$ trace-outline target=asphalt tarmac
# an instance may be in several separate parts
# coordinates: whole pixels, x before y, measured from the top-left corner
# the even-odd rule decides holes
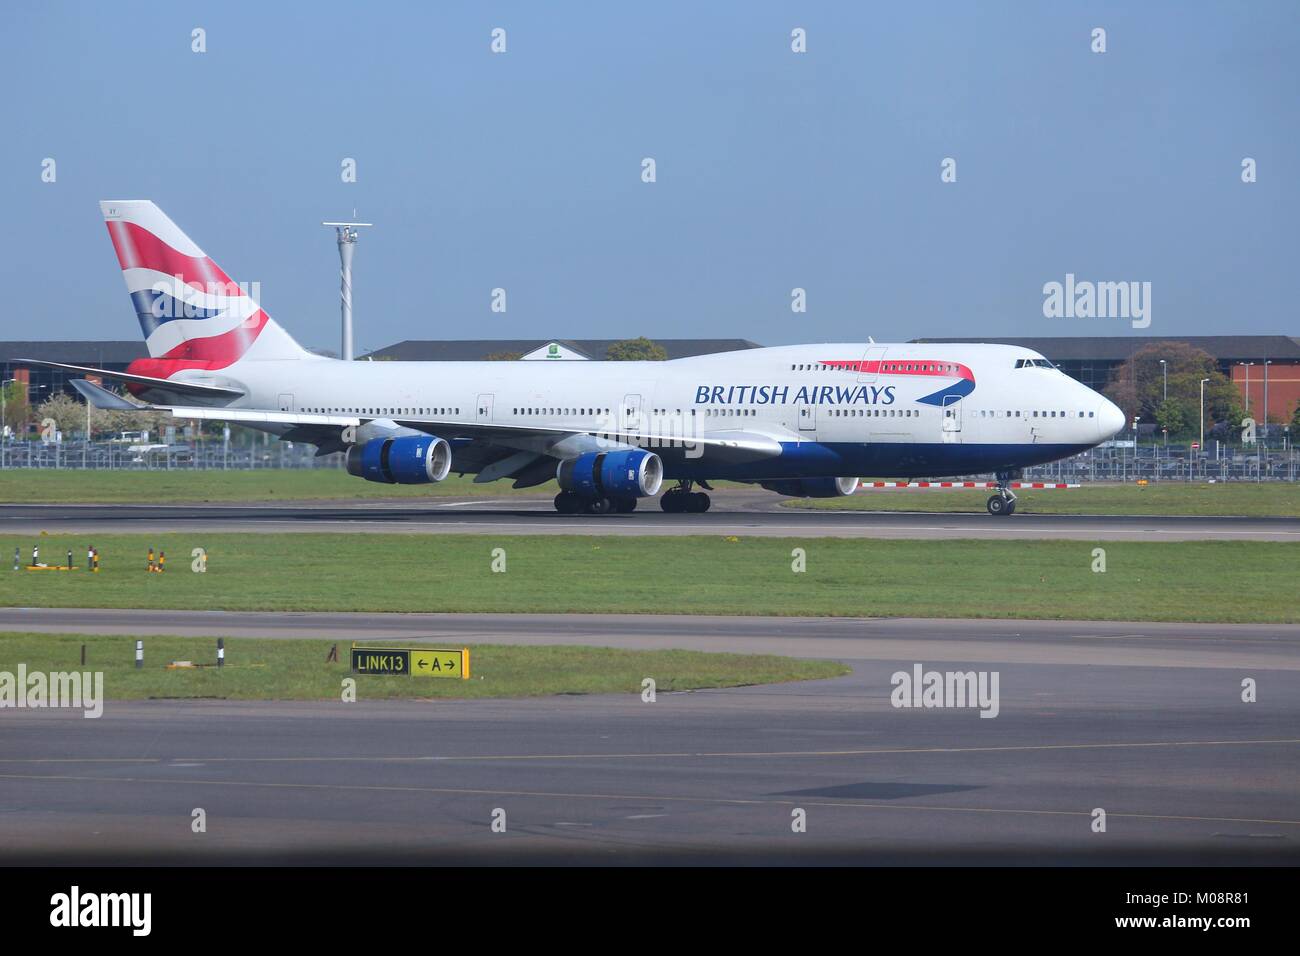
[[[658,695],[652,704],[633,694],[480,701],[355,702],[109,701],[99,721],[71,711],[0,711],[0,859],[9,862],[163,862],[914,863],[1300,863],[1300,629],[1293,626],[509,615],[310,615],[5,609],[0,616],[2,628],[298,636],[566,643],[761,651],[844,659],[854,674],[827,681]],[[890,703],[894,672],[928,669],[997,672],[998,716],[983,719],[978,708],[898,708]],[[1257,703],[1241,701],[1243,678],[1257,682]],[[206,832],[193,832],[194,810],[204,810]]]

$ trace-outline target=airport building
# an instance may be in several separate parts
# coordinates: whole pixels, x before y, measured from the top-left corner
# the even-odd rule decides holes
[[[0,341],[0,383],[15,380],[26,385],[29,403],[37,405],[62,390],[81,399],[68,383],[73,379],[83,377],[80,373],[25,363],[24,359],[38,359],[122,372],[134,359],[148,356],[143,340],[126,341]]]

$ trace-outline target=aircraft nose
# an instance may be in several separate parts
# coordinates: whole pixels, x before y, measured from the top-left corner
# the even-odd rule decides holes
[[[1121,409],[1114,403],[1108,400],[1104,400],[1098,413],[1099,435],[1102,440],[1108,440],[1125,427],[1126,419]]]

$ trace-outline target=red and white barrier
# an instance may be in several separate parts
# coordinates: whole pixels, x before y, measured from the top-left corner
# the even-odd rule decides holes
[[[996,489],[999,483],[991,481],[980,482],[974,481],[921,481],[919,482],[861,482],[859,488],[869,490],[903,488],[952,489]],[[1077,488],[1081,487],[1079,483],[1012,482],[1008,485],[1012,489],[1020,489],[1039,490]]]

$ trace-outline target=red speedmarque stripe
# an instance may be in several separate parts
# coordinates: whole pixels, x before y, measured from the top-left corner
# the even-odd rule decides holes
[[[226,296],[243,296],[243,291],[208,257],[198,258],[187,256],[179,252],[148,231],[133,223],[108,220],[107,225],[122,269],[139,268],[151,269],[169,275],[180,275],[187,285],[204,292],[215,290]]]
[[[221,335],[189,340],[178,345],[160,357],[134,360],[126,369],[130,373],[159,378],[167,378],[179,371],[186,369],[218,370],[230,366],[246,353],[267,323],[269,317],[260,309],[239,326]],[[134,394],[139,394],[147,386],[129,385],[128,389]]]
[[[886,360],[881,361],[837,360],[824,360],[820,363],[838,370],[893,375],[910,375],[944,377],[957,377],[967,380],[974,381],[973,371],[963,364],[942,360],[927,359],[923,360]]]

